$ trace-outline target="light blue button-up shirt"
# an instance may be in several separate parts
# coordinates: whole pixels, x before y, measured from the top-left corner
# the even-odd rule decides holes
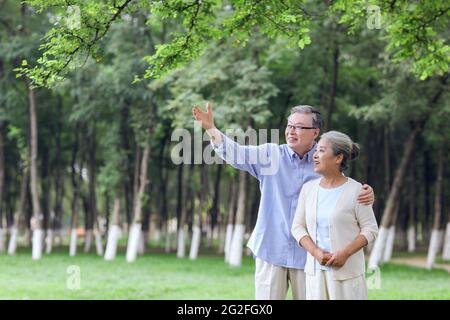
[[[229,164],[238,169],[246,171],[259,180],[261,197],[257,220],[254,229],[247,245],[255,256],[274,265],[298,269],[304,269],[306,258],[306,252],[296,241],[291,233],[291,228],[302,186],[307,182],[321,177],[313,169],[313,156],[317,144],[302,158],[285,144],[281,145],[270,143],[254,146],[246,146],[240,145],[222,134],[223,142],[219,145],[212,145],[217,154]]]

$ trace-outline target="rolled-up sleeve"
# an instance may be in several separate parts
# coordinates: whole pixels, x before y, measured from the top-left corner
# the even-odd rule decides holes
[[[378,227],[376,219],[371,205],[364,205],[357,202],[356,209],[356,216],[361,230],[360,233],[362,235],[367,239],[368,243],[373,242],[376,238],[378,234]]]
[[[291,232],[293,236],[296,240],[299,245],[300,245],[300,241],[304,236],[308,236],[309,235],[307,230],[306,221],[306,205],[305,201],[306,195],[305,196],[306,191],[304,190],[307,188],[302,188],[298,201],[297,207],[293,221],[292,227],[291,228]]]

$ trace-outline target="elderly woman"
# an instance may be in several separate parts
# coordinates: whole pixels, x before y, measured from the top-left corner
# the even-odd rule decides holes
[[[306,277],[306,299],[367,299],[367,289],[364,276],[365,270],[365,264],[363,248],[375,239],[378,232],[378,226],[371,206],[362,205],[356,201],[362,187],[360,183],[343,175],[348,162],[356,158],[359,152],[359,147],[345,134],[335,131],[331,131],[322,135],[313,158],[315,171],[323,177],[306,183],[300,193],[298,204],[291,231],[298,243],[308,251],[305,269]]]

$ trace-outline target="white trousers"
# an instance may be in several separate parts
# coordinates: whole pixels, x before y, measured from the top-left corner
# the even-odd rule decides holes
[[[319,270],[315,270],[315,275],[306,274],[306,300],[367,300],[367,288],[364,275],[358,276],[358,277],[346,280],[332,280],[332,271]]]
[[[285,300],[290,283],[294,301],[295,300],[305,300],[306,297],[305,274],[303,270],[283,267],[273,265],[258,258],[256,258],[255,283],[255,300]]]

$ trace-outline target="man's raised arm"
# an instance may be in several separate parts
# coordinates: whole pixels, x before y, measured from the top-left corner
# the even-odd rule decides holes
[[[277,155],[271,152],[275,145],[273,144],[265,144],[257,146],[246,146],[238,144],[225,136],[215,127],[211,104],[208,102],[206,105],[206,112],[204,112],[197,106],[195,106],[191,109],[195,118],[207,132],[210,137],[214,147],[214,149],[221,158],[234,167],[238,169],[247,171],[255,177],[259,179],[261,175],[272,174],[274,169],[273,165],[278,163]]]

